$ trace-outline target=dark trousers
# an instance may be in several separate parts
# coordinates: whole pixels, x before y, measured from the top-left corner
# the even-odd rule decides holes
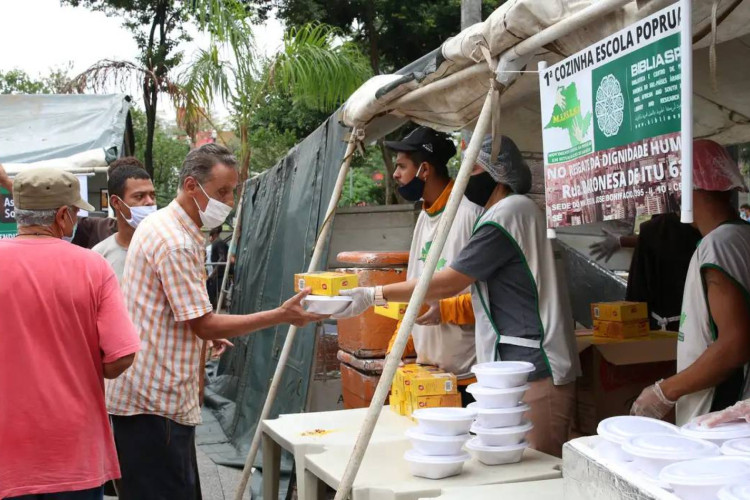
[[[112,415],[111,418],[122,476],[121,480],[117,482],[119,500],[202,500],[198,473],[195,442],[195,427],[183,425],[164,417],[152,415],[117,416]]]
[[[103,487],[98,487],[93,489],[65,492],[26,495],[9,498],[4,499],[6,500],[103,500]]]
[[[472,395],[466,391],[467,385],[458,385],[457,389],[461,397],[461,403],[464,408],[475,401]]]

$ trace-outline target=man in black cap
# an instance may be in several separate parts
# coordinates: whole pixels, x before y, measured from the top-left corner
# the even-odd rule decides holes
[[[419,127],[401,141],[386,141],[386,146],[397,153],[394,178],[399,185],[399,193],[409,201],[423,200],[422,210],[415,226],[410,252],[407,279],[417,278],[422,272],[428,253],[453,186],[447,167],[448,162],[456,153],[456,149],[450,137],[426,127]],[[464,403],[472,402],[463,389],[475,380],[469,370],[476,360],[473,323],[474,316],[468,287],[455,296],[430,304],[430,309],[422,318],[422,324],[413,326],[412,336],[419,363],[437,366],[456,375]],[[460,251],[470,240],[473,224],[483,210],[463,197],[438,264],[438,270],[443,269],[455,259]]]
[[[531,188],[531,173],[518,148],[508,137],[502,137],[498,157],[492,158],[492,137],[486,137],[465,191],[468,199],[484,205],[486,209],[476,222],[471,238],[445,268],[434,273],[425,299],[433,300],[454,295],[471,286],[474,307],[476,355],[479,363],[501,360],[519,362],[515,366],[526,366],[529,384],[523,400],[529,407],[527,416],[535,425],[526,438],[532,448],[559,457],[566,442],[575,404],[575,380],[580,370],[568,301],[563,289],[563,280],[559,277],[551,243],[546,236],[546,220],[544,214],[530,198],[524,195]],[[352,296],[352,304],[341,313],[334,315],[336,319],[356,316],[374,305],[381,305],[387,301],[404,302],[410,299],[416,285],[416,278],[404,282],[375,287],[364,287],[342,291],[342,295]],[[470,386],[468,392],[479,390]]]

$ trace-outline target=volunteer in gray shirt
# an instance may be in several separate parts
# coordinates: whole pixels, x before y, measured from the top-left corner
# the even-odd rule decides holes
[[[127,251],[136,228],[140,222],[157,209],[155,191],[151,178],[139,160],[133,157],[124,157],[117,160],[110,166],[108,182],[109,202],[116,216],[117,232],[94,246],[92,250],[100,254],[110,263],[120,283],[124,272]]]
[[[531,406],[528,416],[536,427],[526,437],[533,448],[559,457],[572,420],[575,401],[574,382],[580,371],[569,304],[556,268],[552,246],[546,235],[546,217],[532,200],[525,196],[531,185],[530,171],[513,141],[503,136],[498,159],[491,161],[492,140],[486,138],[465,193],[468,199],[486,209],[476,222],[471,239],[448,268],[435,274],[425,300],[435,300],[452,296],[471,285],[475,318],[477,358],[480,363],[497,360],[530,362],[536,367],[530,378],[530,388],[523,399]],[[352,305],[336,318],[359,315],[373,305],[387,301],[402,302],[409,300],[418,280],[409,281],[382,287],[360,288],[342,293],[353,297]]]

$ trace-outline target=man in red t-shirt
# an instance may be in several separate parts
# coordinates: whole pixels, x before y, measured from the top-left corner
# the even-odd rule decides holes
[[[116,378],[131,365],[140,346],[140,340],[126,310],[114,272],[100,255],[68,243],[75,233],[77,209],[94,210],[80,197],[77,177],[61,170],[43,168],[24,171],[16,177],[13,189],[18,235],[15,239],[0,241],[0,304],[2,323],[0,336],[0,498],[87,500],[102,498],[102,483],[121,476],[104,401],[104,378]]]

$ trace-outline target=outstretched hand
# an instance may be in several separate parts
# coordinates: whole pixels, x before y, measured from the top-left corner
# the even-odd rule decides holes
[[[309,323],[321,321],[328,318],[330,315],[317,314],[309,312],[302,307],[302,302],[311,292],[311,288],[306,288],[282,304],[279,309],[282,315],[284,321],[298,327],[303,327]]]

